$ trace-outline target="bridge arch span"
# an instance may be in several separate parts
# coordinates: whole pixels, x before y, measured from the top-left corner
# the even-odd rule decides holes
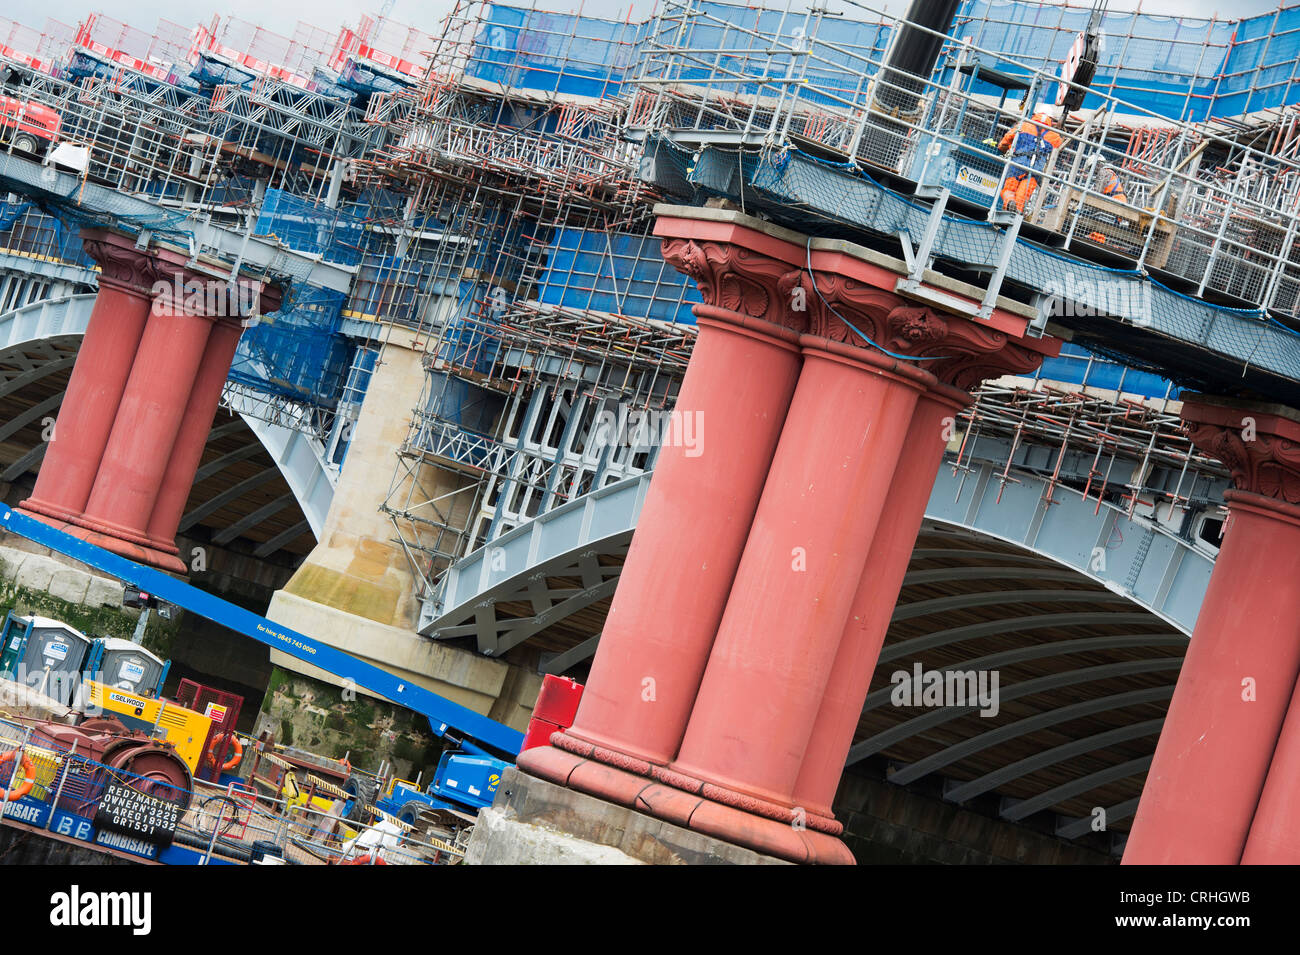
[[[257,558],[283,550],[301,555],[309,552],[323,528],[337,474],[325,465],[323,454],[312,439],[299,431],[273,424],[258,416],[245,395],[240,414],[218,411],[180,530],[195,538],[201,525],[215,544],[224,545],[241,536],[250,542]],[[18,486],[9,495],[25,493],[21,488],[39,468],[47,442],[41,437],[55,418],[96,298],[94,292],[45,299],[0,314],[0,485]]]

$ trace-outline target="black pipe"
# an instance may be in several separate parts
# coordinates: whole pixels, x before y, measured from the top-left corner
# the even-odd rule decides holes
[[[904,21],[892,40],[887,59],[878,72],[874,84],[872,116],[857,153],[874,165],[899,171],[897,165],[909,139],[908,123],[919,121],[920,96],[933,70],[962,0],[913,0]]]
[[[924,80],[929,78],[937,61],[944,39],[951,27],[962,0],[913,0],[897,39],[893,44],[886,66],[891,70],[900,71]],[[940,36],[925,32],[917,27],[929,28]]]

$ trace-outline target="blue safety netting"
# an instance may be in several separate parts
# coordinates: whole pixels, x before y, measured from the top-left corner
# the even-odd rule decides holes
[[[683,81],[706,81],[718,77],[755,77],[755,82],[726,82],[727,95],[774,95],[773,82],[782,90],[790,79],[800,79],[799,96],[805,102],[826,104],[856,100],[866,95],[866,79],[873,75],[887,48],[890,34],[890,25],[835,18],[819,24],[810,12],[788,13],[784,11],[712,2],[695,4],[698,14],[679,24],[674,21],[659,28],[671,31],[658,37],[647,32],[642,41],[648,48],[669,46],[710,52],[696,56],[679,57],[671,68],[671,75],[659,77]],[[807,36],[817,38],[816,59],[801,55],[798,51],[808,49]]]
[[[0,250],[91,268],[95,265],[84,251],[77,229],[66,225],[57,218],[44,213],[33,203],[0,201]]]
[[[1101,58],[1085,108],[1097,108],[1106,95],[1169,118],[1192,121],[1231,116],[1300,102],[1300,77],[1294,67],[1300,55],[1300,4],[1236,21],[1112,10],[1103,17]],[[886,25],[836,18],[818,24],[812,14],[715,2],[694,3],[692,17],[652,22],[641,29],[636,59],[666,48],[709,51],[675,56],[660,79],[709,83],[725,76],[727,93],[770,95],[790,78],[806,78],[798,93],[804,101],[856,101],[886,50],[891,29]],[[1055,74],[1092,13],[1088,7],[1006,0],[963,0],[946,51],[951,55],[964,40],[994,55],[982,57],[1006,72],[1027,76],[1031,67]],[[510,83],[509,66],[524,65],[528,55],[511,34],[498,32],[494,45],[487,42],[490,27],[480,36],[484,59],[497,65],[492,78]],[[552,57],[564,59],[563,38],[536,39]],[[816,58],[799,56],[801,37],[815,35]],[[499,6],[494,16],[525,18],[529,12]],[[1054,99],[1055,84],[1038,95]],[[736,76],[753,78],[753,82],[731,82]]]
[[[600,97],[617,95],[623,78],[634,60],[638,28],[637,24],[524,9],[494,4],[485,8],[465,72],[470,76],[516,88]]]
[[[332,407],[338,399],[350,366],[353,344],[338,332],[344,297],[342,293],[306,286],[294,288],[283,307],[244,331],[229,375],[231,379],[257,389],[321,406]]]
[[[1135,369],[1099,356],[1079,346],[1067,343],[1063,345],[1059,357],[1045,358],[1035,376],[1042,379],[1119,392],[1151,398],[1168,398],[1177,400],[1181,392],[1175,385],[1159,375]]]
[[[1300,57],[1300,7],[1292,6],[1239,22],[1225,63],[1220,72],[1214,104],[1214,116],[1230,116],[1300,102],[1300,79],[1296,74],[1296,62]]]
[[[565,228],[559,231],[549,250],[548,267],[538,291],[538,299],[543,304],[557,305],[578,310],[592,310],[639,318],[694,324],[691,306],[703,302],[695,286],[664,261],[658,250],[660,240],[653,237]]]
[[[1234,21],[1190,16],[1164,16],[1133,11],[1111,11],[1102,20],[1103,43],[1098,71],[1091,85],[1094,90],[1170,118],[1198,121],[1213,117],[1225,117],[1300,102],[1300,80],[1294,68],[1300,53],[1300,5]],[[1077,34],[1086,27],[1091,12],[1088,8],[1007,0],[965,0],[952,37],[1015,58],[1030,65],[1054,71],[1065,58]],[[1089,96],[1084,107],[1099,106],[1101,97]],[[1001,68],[1018,73],[1012,64],[998,63]]]
[[[327,261],[342,265],[357,265],[361,259],[366,232],[365,220],[340,210],[293,195],[281,189],[268,189],[254,228],[255,234],[274,236],[295,251],[320,255]]]

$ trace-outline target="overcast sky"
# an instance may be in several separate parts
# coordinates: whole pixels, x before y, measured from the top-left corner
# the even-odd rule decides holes
[[[150,31],[160,16],[187,27],[210,20],[214,12],[230,14],[289,36],[300,19],[331,32],[345,24],[354,25],[362,12],[379,10],[384,0],[270,0],[83,0],[43,0],[15,13],[7,2],[3,13],[38,29],[46,15],[73,26],[91,12],[99,12]],[[1277,0],[1142,0],[1143,12],[1205,17],[1217,13],[1232,17],[1249,16],[1277,8]],[[580,8],[588,15],[622,18],[630,8],[638,19],[652,9],[654,0],[535,0],[537,8],[553,12],[575,12]],[[433,31],[444,14],[452,7],[452,0],[395,0],[389,19]],[[908,8],[906,0],[863,0],[866,6],[902,13]],[[1132,10],[1136,5],[1135,0],[1111,0],[1110,10]],[[807,0],[795,0],[795,6],[802,9],[808,5]],[[515,0],[518,5],[529,6],[528,0]],[[768,0],[767,5],[776,6],[775,0]]]

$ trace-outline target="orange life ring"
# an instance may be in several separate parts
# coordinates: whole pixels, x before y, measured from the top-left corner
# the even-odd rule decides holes
[[[9,801],[14,801],[28,794],[33,787],[35,779],[35,772],[33,763],[29,756],[23,751],[20,766],[20,770],[24,777],[24,782],[13,790],[6,791],[0,788],[0,793],[4,793],[4,800]],[[18,751],[13,750],[0,755],[0,766],[12,760]]]
[[[387,865],[388,863],[380,856],[376,857],[372,863],[370,853],[362,856],[357,857],[341,862],[342,865]]]
[[[237,737],[231,732],[226,732],[214,737],[212,743],[205,756],[206,762],[215,764],[217,751],[221,746],[223,740],[227,740],[234,746],[234,754],[219,768],[223,771],[232,769],[238,765],[242,758],[243,748]]]

